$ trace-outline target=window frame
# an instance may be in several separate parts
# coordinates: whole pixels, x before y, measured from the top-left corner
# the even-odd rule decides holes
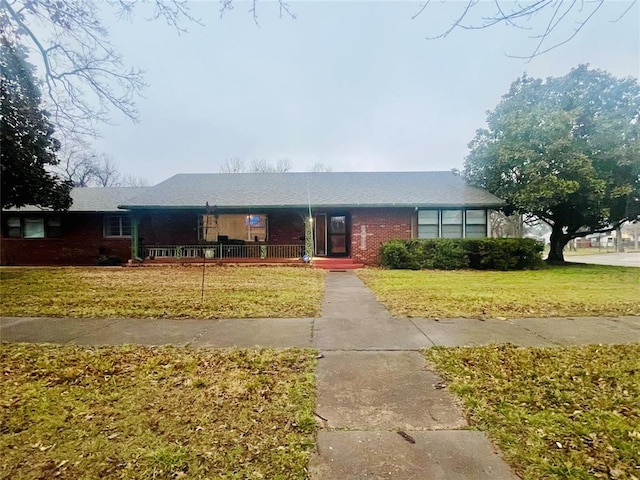
[[[103,238],[131,238],[132,234],[132,224],[131,217],[126,215],[105,215],[103,218]],[[110,222],[116,219],[118,220],[118,233],[114,233],[112,230],[113,224]],[[124,220],[128,222],[128,229],[129,233],[125,235],[126,226],[123,221]]]
[[[487,224],[489,216],[488,209],[484,208],[418,208],[416,217],[417,225],[416,238],[421,239],[446,238],[488,238],[488,228]],[[474,218],[474,213],[468,214],[470,212],[483,212],[484,221],[480,222],[478,218]],[[459,236],[452,236],[450,232],[454,229],[461,234]],[[481,224],[483,226],[482,237],[479,236],[478,228]],[[433,236],[434,228],[437,224],[437,236]],[[424,233],[430,229],[430,236],[424,236]],[[424,214],[421,212],[429,212],[429,214]],[[436,213],[435,217],[432,212]],[[472,218],[468,220],[468,216]]]
[[[58,216],[10,216],[6,218],[3,226],[4,236],[7,238],[33,240],[49,238],[60,238],[62,235],[62,219]]]
[[[250,243],[255,242],[255,232],[264,233],[258,237],[258,242],[267,242],[269,237],[269,216],[265,213],[227,213],[225,214],[200,214],[198,217],[198,240],[202,242],[213,243],[220,242],[219,237],[225,237],[229,239],[238,240]],[[235,234],[239,232],[226,231],[224,224],[228,222],[221,221],[221,217],[235,217],[238,223],[243,223],[245,228],[243,233],[239,239]],[[260,217],[256,225],[253,221],[254,217]],[[243,222],[239,222],[242,217]],[[223,224],[222,228],[219,224]]]

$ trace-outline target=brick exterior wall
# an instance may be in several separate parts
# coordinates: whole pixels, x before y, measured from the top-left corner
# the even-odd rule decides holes
[[[350,213],[351,223],[351,258],[355,261],[370,266],[379,265],[380,257],[380,248],[383,243],[393,239],[411,239],[416,227],[415,222],[415,208],[398,208],[376,209],[370,208],[368,209],[352,209]]]
[[[127,237],[121,238],[104,238],[103,233],[103,219],[106,214],[98,213],[68,213],[60,215],[63,224],[61,238],[24,239],[0,237],[0,264],[5,265],[96,265],[101,255],[117,256],[124,262],[131,258],[131,239]],[[394,239],[409,239],[416,229],[414,208],[379,209],[364,208],[349,210],[350,223],[350,256],[354,261],[369,265],[379,265],[379,250],[382,243]],[[190,245],[199,243],[197,228],[199,211],[175,211],[171,212],[147,212],[140,215],[139,236],[143,245]],[[304,244],[304,212],[280,210],[269,213],[269,243],[276,245]]]
[[[115,256],[125,263],[131,256],[131,243],[130,238],[104,238],[103,233],[103,214],[91,213],[69,213],[60,215],[62,233],[60,238],[27,239],[0,237],[0,264],[5,265],[96,265],[101,256]],[[15,216],[4,212],[3,218],[10,216]]]

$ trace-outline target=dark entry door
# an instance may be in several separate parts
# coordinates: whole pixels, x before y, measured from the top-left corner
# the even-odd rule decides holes
[[[331,215],[328,219],[327,231],[328,241],[328,250],[329,255],[337,255],[335,256],[347,255],[347,219],[345,215]]]

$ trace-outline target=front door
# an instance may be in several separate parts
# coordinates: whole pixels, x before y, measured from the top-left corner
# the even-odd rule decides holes
[[[315,255],[320,256],[329,256],[344,257],[348,256],[348,217],[343,214],[326,214],[316,214],[315,219]]]
[[[336,216],[329,216],[328,229],[328,240],[329,254],[337,256],[346,256],[347,252],[347,234],[346,215],[338,215]]]

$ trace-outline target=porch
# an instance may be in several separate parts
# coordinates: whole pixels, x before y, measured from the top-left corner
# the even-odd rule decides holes
[[[309,263],[315,267],[328,270],[342,270],[362,268],[364,265],[347,258],[310,257],[307,263],[304,258],[306,253],[304,245],[235,245],[221,244],[219,245],[185,245],[181,246],[173,245],[146,246],[143,250],[145,263],[160,264],[183,263],[201,263],[209,260],[216,263],[261,263],[296,264]]]
[[[244,244],[200,244],[198,245],[146,245],[141,248],[141,258],[147,261],[158,261],[165,262],[206,260],[229,261],[301,261],[305,253],[305,245]]]

